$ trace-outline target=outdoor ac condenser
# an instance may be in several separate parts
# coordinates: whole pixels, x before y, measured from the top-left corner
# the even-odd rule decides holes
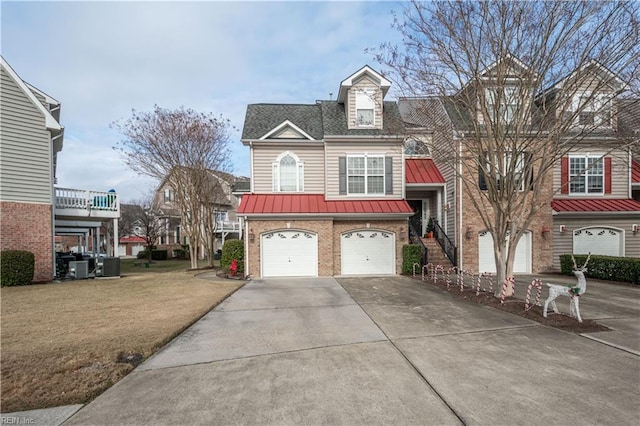
[[[89,274],[89,261],[69,261],[69,274],[75,279],[87,279]]]
[[[116,277],[120,276],[120,258],[116,257],[106,257],[102,259],[102,276],[107,277]]]

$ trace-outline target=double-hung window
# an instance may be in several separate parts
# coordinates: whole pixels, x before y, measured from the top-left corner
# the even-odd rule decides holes
[[[385,160],[384,156],[347,156],[347,188],[348,194],[385,194]]]
[[[484,166],[480,169],[479,184],[480,190],[487,190],[487,178],[495,177],[495,184],[497,189],[500,190],[511,188],[518,191],[524,191],[526,182],[532,178],[531,161],[531,154],[526,152],[513,153],[511,152],[505,153],[501,160],[496,153],[491,154],[484,152]]]
[[[356,126],[374,126],[375,122],[375,92],[371,90],[358,90],[356,93]]]
[[[578,125],[582,126],[605,127],[611,127],[611,97],[605,94],[593,94],[590,92],[585,92],[581,94],[574,96],[572,104],[572,110],[576,111],[580,108],[580,112],[578,115]]]
[[[516,115],[519,103],[518,98],[518,87],[505,87],[503,88],[489,88],[486,90],[487,110],[492,121],[502,124],[511,123]]]
[[[587,155],[583,156],[569,156],[569,193],[578,195],[597,194],[604,194],[604,164],[603,157],[599,156],[592,156]]]
[[[294,153],[286,152],[281,154],[272,165],[273,173],[273,192],[303,192],[304,172],[304,165]]]

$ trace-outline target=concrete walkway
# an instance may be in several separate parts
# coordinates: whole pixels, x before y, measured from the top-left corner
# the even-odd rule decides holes
[[[513,315],[453,298],[450,294],[403,276],[383,278],[258,279],[246,285],[109,390],[72,416],[64,425],[138,424],[142,425],[187,424],[591,424],[632,425],[640,418],[640,356],[590,339],[547,327]],[[629,316],[614,317],[606,307],[598,307],[609,321],[638,319],[638,289],[632,289]],[[585,318],[592,318],[586,295],[581,307]]]

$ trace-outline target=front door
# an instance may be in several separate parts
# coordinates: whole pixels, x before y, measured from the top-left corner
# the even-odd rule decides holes
[[[409,219],[412,228],[416,230],[421,236],[424,235],[423,216],[423,200],[406,200],[415,213]]]

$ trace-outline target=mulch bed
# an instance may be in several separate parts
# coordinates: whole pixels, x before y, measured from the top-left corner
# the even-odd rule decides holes
[[[511,297],[506,297],[502,305],[500,299],[495,297],[493,293],[481,290],[478,296],[475,288],[471,289],[467,287],[461,292],[459,286],[455,286],[455,280],[448,290],[446,282],[441,279],[435,284],[429,279],[425,279],[424,283],[431,286],[439,288],[455,297],[510,313],[549,326],[575,333],[588,333],[604,331],[611,331],[608,327],[599,324],[594,320],[583,318],[582,324],[567,314],[555,314],[550,307],[547,318],[543,317],[542,312],[542,306],[534,306],[525,312],[525,301]],[[562,299],[556,300],[559,310],[568,309],[568,298],[564,297],[565,303],[563,308]],[[531,300],[531,305],[535,300],[535,290]],[[544,303],[544,299],[541,299],[539,303]],[[414,278],[421,281],[420,277]]]

